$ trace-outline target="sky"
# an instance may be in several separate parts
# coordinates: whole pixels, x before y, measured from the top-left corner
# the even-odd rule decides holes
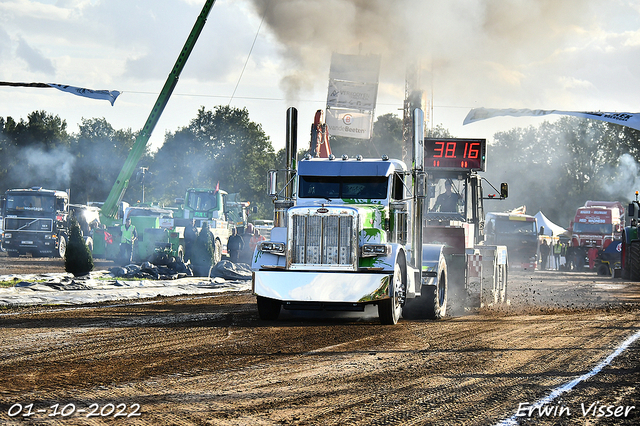
[[[494,133],[541,123],[546,119],[502,117],[462,126],[465,115],[473,108],[521,108],[590,111],[640,112],[640,0],[217,0],[150,141],[153,148],[161,146],[165,135],[189,124],[202,106],[209,111],[219,104],[248,109],[251,120],[261,125],[277,150],[284,146],[286,109],[294,105],[299,111],[299,146],[306,144],[315,111],[325,107],[331,53],[382,55],[376,116],[388,113],[402,114],[406,72],[411,63],[419,68],[420,82],[433,108],[428,125],[442,125],[455,136],[493,139]],[[66,120],[69,132],[76,133],[82,118],[104,118],[116,129],[141,130],[205,1],[199,0],[0,0],[0,82],[67,84],[97,90],[115,90],[123,92],[112,107],[108,101],[82,98],[53,89],[0,86],[0,116],[26,120],[29,113],[40,109]]]

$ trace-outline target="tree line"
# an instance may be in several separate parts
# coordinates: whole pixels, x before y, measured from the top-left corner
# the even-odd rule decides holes
[[[623,126],[575,117],[563,117],[554,122],[496,133],[488,147],[486,178],[497,187],[501,181],[510,184],[510,197],[505,201],[486,201],[485,211],[505,211],[524,205],[530,215],[540,211],[557,224],[566,228],[578,207],[588,200],[622,201],[625,205],[639,188],[637,160],[640,132]],[[123,200],[133,204],[142,201],[143,187],[145,200],[169,206],[189,188],[221,188],[257,205],[260,213],[255,218],[272,218],[273,207],[265,188],[267,170],[285,168],[284,150],[276,151],[260,124],[251,121],[247,109],[216,105],[211,111],[201,107],[189,124],[165,135],[164,144],[155,152],[147,151],[138,165],[147,168],[147,174],[134,174]],[[0,118],[0,190],[38,186],[50,189],[69,189],[73,204],[105,200],[140,130],[124,129],[116,130],[103,118],[82,119],[77,133],[69,133],[65,120],[44,111],[33,111],[26,119]],[[392,158],[402,158],[402,119],[393,113],[377,117],[370,141],[330,136],[331,146],[335,156],[347,155],[379,158],[385,154]],[[433,137],[454,137],[447,129],[437,125],[426,135]],[[307,149],[301,142],[301,152]]]

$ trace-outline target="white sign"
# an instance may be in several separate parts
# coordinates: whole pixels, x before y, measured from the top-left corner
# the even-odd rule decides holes
[[[326,120],[326,124],[329,130],[329,134],[333,136],[341,136],[362,139],[369,139],[371,136],[371,131],[373,115],[370,111],[363,113],[352,110],[347,110],[327,109]]]
[[[374,110],[377,93],[377,84],[365,83],[361,83],[330,79],[328,88],[327,107],[332,108],[347,108],[359,110]]]

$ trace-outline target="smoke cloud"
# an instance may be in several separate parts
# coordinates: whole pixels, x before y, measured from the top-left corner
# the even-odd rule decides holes
[[[44,150],[40,148],[32,147],[24,148],[19,155],[27,165],[28,174],[24,177],[33,185],[41,185],[48,189],[64,189],[69,187],[75,158],[66,147],[59,146],[51,150]]]
[[[439,94],[462,95],[470,90],[489,99],[499,95],[495,90],[508,92],[527,89],[527,65],[541,64],[557,55],[571,36],[577,36],[587,21],[590,2],[574,0],[560,2],[552,0],[526,1],[516,0],[450,1],[428,0],[253,0],[257,13],[264,17],[266,22],[283,47],[285,56],[291,64],[291,72],[281,80],[281,85],[289,97],[296,97],[303,88],[310,88],[316,83],[326,84],[331,52],[350,54],[382,54],[381,79],[397,88],[403,86],[407,65],[418,63],[423,71],[422,80],[424,85],[434,84]],[[499,82],[498,89],[486,87],[477,81]]]

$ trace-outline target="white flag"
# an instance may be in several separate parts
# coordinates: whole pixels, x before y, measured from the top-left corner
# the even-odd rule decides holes
[[[118,91],[98,90],[94,90],[65,85],[56,84],[52,84],[48,83],[48,86],[70,93],[80,96],[86,97],[94,99],[101,99],[108,100],[111,104],[113,106],[116,99],[121,93]]]
[[[499,116],[512,116],[516,117],[529,116],[543,116],[553,114],[566,115],[584,118],[588,118],[625,126],[638,130],[640,130],[640,113],[614,112],[588,112],[570,111],[552,110],[510,109],[498,109],[476,108],[471,110],[465,118],[463,124],[464,125],[478,121]]]

